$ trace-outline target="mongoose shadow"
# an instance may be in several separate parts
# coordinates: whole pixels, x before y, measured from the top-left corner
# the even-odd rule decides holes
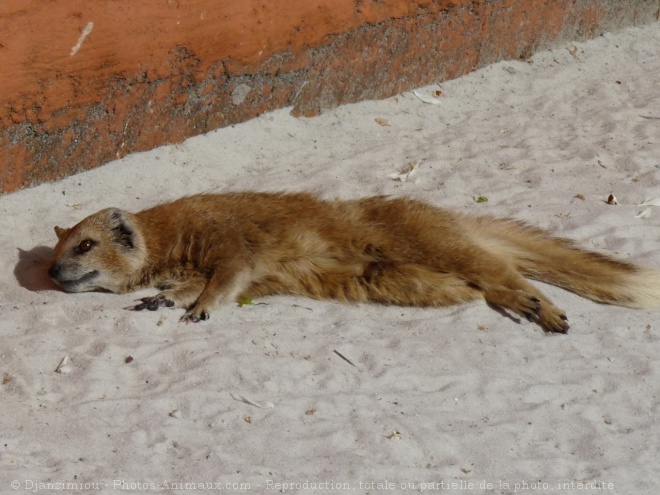
[[[18,248],[18,260],[14,270],[14,275],[20,286],[30,291],[35,292],[50,290],[63,292],[62,290],[48,275],[48,269],[52,262],[54,257],[54,251],[51,247],[43,246],[37,246],[28,251]]]

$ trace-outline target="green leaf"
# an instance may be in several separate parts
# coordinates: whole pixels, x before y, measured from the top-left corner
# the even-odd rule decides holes
[[[238,298],[237,302],[239,307],[242,307],[246,305],[250,305],[254,304],[252,298],[249,296],[242,296]]]

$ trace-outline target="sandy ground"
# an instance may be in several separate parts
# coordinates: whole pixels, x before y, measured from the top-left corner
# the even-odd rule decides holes
[[[505,61],[448,83],[416,90],[438,104],[426,103],[412,92],[381,101],[344,106],[313,119],[294,119],[286,109],[178,144],[127,157],[90,172],[0,198],[2,239],[0,364],[2,408],[0,452],[0,493],[51,492],[82,493],[390,493],[501,494],[518,493],[653,494],[660,485],[660,325],[657,313],[602,306],[551,286],[542,288],[571,318],[569,335],[547,335],[531,322],[516,323],[480,303],[437,309],[349,305],[290,297],[270,297],[248,306],[227,306],[207,323],[179,324],[180,311],[129,312],[133,295],[66,294],[56,289],[45,274],[55,241],[52,226],[69,226],[102,207],[117,206],[133,211],[187,194],[239,190],[313,190],[325,197],[354,197],[370,194],[409,195],[466,212],[516,217],[580,241],[584,247],[660,267],[659,207],[638,205],[660,195],[660,23],[537,54],[529,62]],[[415,172],[403,182],[389,177],[413,164]],[[612,192],[620,204],[605,203]]]

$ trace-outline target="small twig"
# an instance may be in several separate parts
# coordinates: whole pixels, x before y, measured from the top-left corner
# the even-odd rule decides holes
[[[68,360],[69,362],[69,357],[65,355],[62,359],[57,367],[54,371],[61,374],[68,373],[70,372],[70,368],[67,366]]]
[[[660,120],[660,117],[656,116],[652,116],[638,115],[642,118],[652,120]]]
[[[332,351],[339,356],[342,359],[351,365],[355,367],[357,366],[347,358],[341,354],[341,353],[336,350]]]
[[[303,83],[298,90],[295,95],[291,102],[292,104],[295,103],[299,95],[305,86],[306,84],[307,86],[308,81],[304,81]]]
[[[292,308],[293,307],[304,309],[311,311],[313,311],[313,309],[308,307],[301,306],[297,304],[292,304]]]

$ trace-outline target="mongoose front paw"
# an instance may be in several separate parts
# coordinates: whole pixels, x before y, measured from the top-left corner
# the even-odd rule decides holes
[[[188,322],[197,323],[200,321],[208,320],[210,317],[209,311],[203,310],[199,311],[194,308],[184,314],[180,321],[188,323]]]
[[[545,313],[541,314],[539,319],[541,324],[546,331],[554,333],[567,333],[569,329],[568,319],[566,315],[558,311]]]
[[[162,294],[157,294],[159,295],[149,297],[145,297],[140,299],[141,303],[128,308],[128,309],[136,311],[140,311],[146,309],[152,311],[156,311],[159,307],[163,306],[172,308],[175,304],[173,300],[168,299]]]

